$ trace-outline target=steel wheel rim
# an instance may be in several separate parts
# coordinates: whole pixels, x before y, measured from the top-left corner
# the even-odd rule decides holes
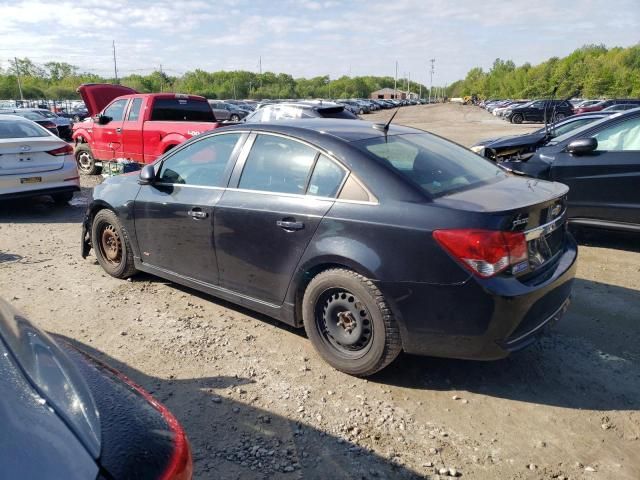
[[[103,228],[100,237],[100,250],[103,258],[110,264],[116,266],[120,265],[122,258],[122,242],[119,234],[113,225],[109,224]]]
[[[373,323],[370,313],[364,303],[348,290],[341,288],[328,289],[321,294],[316,303],[315,316],[317,330],[324,344],[341,357],[352,359],[362,358],[371,348],[374,336]]]
[[[78,156],[78,163],[82,170],[89,170],[91,169],[92,159],[90,154],[86,152],[81,152]]]

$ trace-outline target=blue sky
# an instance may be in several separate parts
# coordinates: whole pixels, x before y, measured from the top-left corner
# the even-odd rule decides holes
[[[463,77],[474,65],[488,68],[496,57],[514,60],[518,65],[527,61],[537,63],[553,56],[562,56],[585,44],[602,43],[608,46],[627,46],[640,42],[640,0],[531,0],[527,1],[363,0],[340,1],[334,0],[172,0],[77,0],[72,2],[61,0],[0,1],[0,64],[6,68],[8,58],[28,56],[38,63],[65,61],[79,66],[83,70],[105,75],[112,73],[111,42],[115,39],[120,74],[149,73],[160,65],[171,75],[194,69],[219,70],[243,69],[257,72],[260,55],[264,71],[287,72],[297,77],[329,74],[333,78],[343,75],[394,75],[396,59],[399,64],[399,77],[410,73],[412,79],[428,84],[428,59],[436,58],[434,84],[441,85]]]

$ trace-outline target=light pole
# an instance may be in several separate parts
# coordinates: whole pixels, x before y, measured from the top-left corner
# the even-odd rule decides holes
[[[395,69],[394,88],[394,99],[397,99],[397,85],[398,67],[398,63],[396,60],[395,65]]]
[[[429,103],[431,103],[431,99],[433,87],[433,79],[434,69],[435,59],[431,58],[433,59],[430,59],[431,66],[430,73],[430,86],[429,99]]]

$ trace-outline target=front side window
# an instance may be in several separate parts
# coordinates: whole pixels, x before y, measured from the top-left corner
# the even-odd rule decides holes
[[[594,136],[598,142],[598,151],[636,151],[640,150],[640,117],[635,117],[613,125],[598,132]]]
[[[164,183],[199,186],[224,187],[225,173],[235,147],[242,134],[232,133],[208,137],[188,145],[176,152],[165,160],[162,164],[159,176],[159,182]]]
[[[135,98],[132,102],[132,104],[129,111],[128,118],[129,121],[137,121],[139,117],[142,102],[142,98]]]
[[[435,136],[426,134],[409,134],[381,136],[353,142],[354,145],[374,159],[399,173],[413,184],[418,186],[430,196],[439,196],[470,188],[499,179],[506,178],[507,174],[489,161],[453,143]]]
[[[557,127],[553,127],[553,133],[556,137],[564,134],[574,130],[593,121],[593,119],[587,119],[583,119],[572,121]]]
[[[307,190],[307,194],[314,196],[328,197],[332,198],[336,196],[345,176],[346,171],[341,167],[324,155],[320,155],[317,162],[310,180],[309,185]]]
[[[105,109],[103,115],[110,117],[112,121],[119,121],[123,120],[125,108],[128,101],[127,99],[121,99],[123,100],[118,100],[114,102],[109,106]]]
[[[315,149],[296,141],[273,135],[258,135],[246,160],[239,184],[239,188],[280,193],[301,194],[305,192],[306,182],[317,153]]]

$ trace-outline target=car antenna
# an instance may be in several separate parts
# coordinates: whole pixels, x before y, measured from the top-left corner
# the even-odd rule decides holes
[[[554,99],[559,85],[556,85],[553,89],[551,95],[551,99],[545,101],[544,112],[545,133],[547,137],[549,133],[548,126],[548,120],[547,113],[549,105],[549,101]]]
[[[392,115],[386,124],[375,124],[374,123],[373,128],[380,130],[384,130],[385,134],[388,132],[390,124],[400,109],[400,107],[398,107],[394,113]]]

